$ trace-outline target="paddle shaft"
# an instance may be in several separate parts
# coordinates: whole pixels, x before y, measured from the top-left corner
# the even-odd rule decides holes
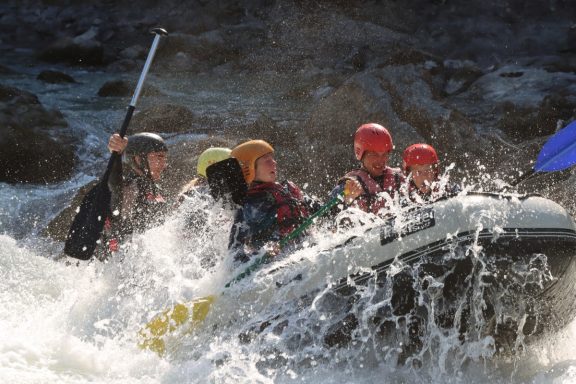
[[[163,36],[167,36],[167,32],[161,28],[156,28],[151,31],[155,36],[142,71],[137,84],[122,125],[119,134],[122,138],[125,136],[143,87],[145,80],[150,68],[161,38]],[[105,172],[101,180],[103,182],[107,182],[110,173],[114,163],[121,156],[117,152],[113,152],[110,158]]]

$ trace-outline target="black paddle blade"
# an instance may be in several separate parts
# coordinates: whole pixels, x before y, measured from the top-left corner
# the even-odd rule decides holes
[[[91,259],[103,229],[106,217],[110,216],[111,193],[105,181],[103,181],[94,186],[84,197],[80,206],[79,210],[74,219],[69,230],[65,244],[64,251],[68,256],[83,260]]]
[[[215,163],[207,167],[206,172],[211,195],[215,200],[224,199],[230,199],[237,204],[242,205],[247,191],[247,186],[240,166],[238,162],[235,158],[230,158],[225,160]]]

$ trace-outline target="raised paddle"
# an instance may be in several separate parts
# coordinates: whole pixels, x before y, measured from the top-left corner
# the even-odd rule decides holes
[[[103,229],[105,218],[110,216],[111,210],[111,192],[108,186],[108,181],[113,164],[120,159],[120,155],[114,151],[109,160],[106,170],[98,183],[86,194],[81,203],[69,230],[66,240],[64,250],[65,254],[72,257],[83,260],[91,259]],[[158,46],[161,37],[167,35],[166,29],[158,28],[150,30],[155,36],[146,61],[135,90],[119,133],[121,137],[125,136],[139,97],[147,74],[149,70]]]
[[[243,175],[242,170],[238,162],[234,157],[214,163],[207,167],[206,172],[211,195],[215,200],[226,199],[230,198],[235,203],[241,205],[243,202],[248,188]]]
[[[180,328],[185,324],[190,324],[180,335],[192,332],[196,327],[202,323],[208,314],[212,305],[218,296],[210,295],[198,299],[192,300],[186,303],[179,303],[157,315],[149,322],[144,327],[139,333],[140,340],[139,345],[142,349],[149,349],[161,356],[165,354],[166,348],[164,337]],[[324,214],[341,200],[341,194],[332,199],[315,213],[308,218],[297,228],[281,240],[279,244],[281,248],[288,244],[289,241],[297,237],[307,228],[314,223],[315,219]],[[271,260],[273,256],[267,253],[258,258],[243,271],[227,283],[224,287],[227,288],[246,277]],[[207,175],[210,175],[209,169],[219,163],[217,163],[207,168]],[[226,191],[230,192],[228,188],[224,187],[221,191]]]
[[[573,121],[564,128],[554,134],[543,146],[538,156],[536,163],[532,169],[511,183],[513,187],[528,179],[539,172],[547,172],[560,171],[568,168],[576,163],[576,121]]]

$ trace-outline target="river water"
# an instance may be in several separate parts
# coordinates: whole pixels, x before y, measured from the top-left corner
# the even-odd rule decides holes
[[[65,85],[44,85],[34,79],[41,68],[23,53],[2,58],[2,63],[21,73],[4,77],[3,82],[35,93],[44,105],[60,109],[82,142],[80,167],[71,181],[50,186],[0,185],[0,383],[308,383],[402,383],[406,382],[463,383],[473,382],[576,383],[576,322],[511,356],[495,355],[490,337],[481,337],[462,344],[450,334],[427,333],[428,349],[421,360],[399,365],[398,356],[405,346],[399,337],[377,345],[370,336],[343,348],[328,348],[323,345],[319,322],[324,321],[322,305],[330,306],[329,294],[324,290],[314,293],[306,304],[290,299],[290,288],[280,287],[271,293],[267,273],[261,273],[231,289],[239,295],[229,295],[222,287],[236,272],[225,257],[230,213],[217,206],[202,207],[209,220],[205,228],[191,235],[187,222],[187,209],[200,203],[189,201],[163,225],[135,238],[118,259],[110,263],[88,262],[73,263],[59,257],[63,244],[42,238],[38,233],[51,218],[67,205],[78,187],[98,176],[106,159],[105,143],[108,136],[119,126],[128,100],[97,98],[96,93],[103,82],[116,78],[104,72],[66,70],[81,84]],[[176,78],[152,73],[149,80],[170,97],[193,106],[195,112],[249,117],[263,111],[278,120],[300,119],[295,106],[286,106],[277,95],[262,97],[254,88],[254,82],[273,84],[273,79],[201,77],[184,85]],[[160,311],[176,303],[215,293],[217,298],[207,322],[191,333],[171,338],[168,355],[162,357],[138,347],[138,334],[143,325]],[[319,251],[341,243],[353,234],[330,232],[319,227],[314,234],[317,244],[287,257],[280,265],[296,264],[300,258],[315,258]],[[236,311],[238,297],[255,301],[254,306],[240,312]],[[281,281],[290,275],[282,270],[275,275]],[[261,330],[266,320],[279,327]],[[243,337],[255,329],[261,329],[255,337]],[[264,295],[268,297],[266,306],[257,307]],[[290,326],[280,327],[281,319],[288,319]],[[141,109],[150,103],[143,97]]]

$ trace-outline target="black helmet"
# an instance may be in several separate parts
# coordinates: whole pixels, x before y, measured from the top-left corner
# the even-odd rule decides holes
[[[128,156],[143,155],[153,152],[164,152],[169,151],[163,139],[159,135],[152,133],[148,133],[139,133],[128,137],[128,144],[125,150],[125,154]]]
[[[140,164],[136,163],[135,156],[138,156],[142,159],[146,158],[146,155],[153,152],[167,152],[168,149],[163,139],[159,135],[152,133],[139,133],[128,137],[128,144],[123,155],[123,160],[126,165],[134,169],[138,169],[146,175],[149,175],[149,167],[147,161],[141,162]]]

